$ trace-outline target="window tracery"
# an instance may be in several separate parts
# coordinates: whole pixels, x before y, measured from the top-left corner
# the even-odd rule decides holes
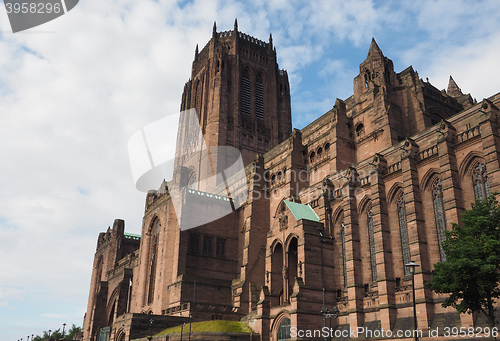
[[[398,217],[400,233],[401,243],[402,250],[403,264],[407,264],[410,263],[410,257],[407,227],[406,218],[405,203],[404,194],[401,194],[398,200],[397,205]],[[408,267],[404,266],[404,272],[406,276],[410,274]]]
[[[259,119],[263,120],[264,118],[264,89],[262,73],[261,75],[260,73],[255,84],[255,110],[256,118]]]
[[[434,184],[432,189],[433,205],[435,217],[436,227],[441,261],[446,261],[446,256],[442,245],[445,239],[444,231],[446,230],[446,220],[444,208],[443,196],[442,183],[440,179],[438,179]]]
[[[250,115],[250,97],[251,99],[250,90],[250,76],[248,68],[246,69],[245,69],[242,75],[241,82],[241,111],[243,115]]]
[[[367,215],[368,229],[369,241],[370,257],[371,267],[372,277],[372,281],[375,282],[377,281],[377,270],[376,266],[375,249],[374,231],[373,212],[371,206],[368,210]]]

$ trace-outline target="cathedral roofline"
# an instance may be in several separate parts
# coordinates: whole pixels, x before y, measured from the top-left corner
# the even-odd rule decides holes
[[[222,31],[218,32],[217,29],[217,25],[215,21],[213,27],[212,37],[202,49],[200,52],[201,53],[207,48],[214,39],[234,37],[235,36],[241,40],[245,40],[258,46],[264,47],[273,50],[273,41],[272,34],[270,33],[268,42],[264,41],[238,30],[238,26],[237,19],[235,19],[234,28],[231,30]]]

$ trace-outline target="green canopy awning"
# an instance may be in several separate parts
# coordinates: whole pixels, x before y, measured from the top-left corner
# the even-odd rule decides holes
[[[285,203],[296,219],[297,220],[299,220],[304,219],[316,222],[320,222],[320,219],[313,209],[307,204],[307,205],[292,202],[284,200]]]

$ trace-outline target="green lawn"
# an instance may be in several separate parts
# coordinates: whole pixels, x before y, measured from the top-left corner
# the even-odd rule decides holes
[[[234,321],[214,320],[215,321],[193,322],[191,326],[191,332],[229,332],[250,333],[254,332],[245,324],[241,322]],[[181,333],[181,326],[177,326],[166,329],[155,335],[163,335],[177,333]],[[189,332],[189,323],[186,323],[183,330],[183,334]]]

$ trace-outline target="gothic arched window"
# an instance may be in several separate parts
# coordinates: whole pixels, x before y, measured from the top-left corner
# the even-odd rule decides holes
[[[410,263],[410,258],[408,238],[406,218],[404,193],[403,195],[402,193],[398,200],[397,205],[398,218],[399,224],[401,243],[402,250],[403,264],[406,264]],[[404,269],[405,275],[409,275],[409,269],[405,265]]]
[[[372,208],[370,207],[367,212],[367,221],[368,229],[369,241],[370,257],[372,276],[372,281],[376,283],[377,277],[376,261],[375,254],[375,249],[374,228],[373,215]]]
[[[280,325],[279,324],[278,333],[278,341],[285,340],[289,340],[291,337],[291,320],[288,318],[284,318]]]
[[[198,112],[197,113],[199,116],[201,113],[202,106],[203,94],[202,82],[199,80],[198,79],[196,84],[195,103],[195,108]]]
[[[241,80],[241,113],[244,115],[250,115],[250,101],[251,97],[250,84],[250,73],[248,68],[246,68],[243,72]]]
[[[259,119],[264,119],[264,93],[263,78],[262,74],[259,74],[255,85],[255,110],[256,118]]]
[[[442,245],[445,239],[444,231],[446,230],[446,219],[445,215],[443,198],[442,183],[439,178],[434,184],[432,190],[432,195],[436,226],[438,241],[440,256],[442,261],[446,261],[446,256]]]
[[[196,175],[194,171],[194,170],[191,169],[188,174],[187,179],[187,187],[190,189],[196,189],[197,182],[196,181]]]
[[[485,164],[479,163],[473,170],[472,176],[473,184],[475,199],[480,200],[485,198],[489,196],[490,192],[488,177],[487,177]]]
[[[358,137],[363,135],[364,133],[364,125],[361,123],[359,123],[356,127],[355,129],[356,133],[356,134]]]
[[[161,226],[160,221],[156,220],[151,229],[151,236],[150,253],[149,270],[150,270],[149,277],[148,296],[147,303],[152,303],[154,296],[155,282],[156,272],[158,253],[158,238]]]

